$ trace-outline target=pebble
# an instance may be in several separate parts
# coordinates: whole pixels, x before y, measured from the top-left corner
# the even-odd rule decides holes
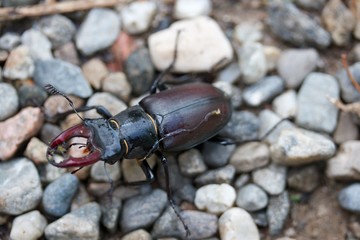
[[[45,217],[37,210],[35,210],[16,217],[13,222],[12,226],[13,226],[10,233],[10,238],[14,240],[28,239],[29,240],[36,240],[40,238],[44,233],[44,230],[47,225],[47,221]]]
[[[181,29],[177,49],[178,52],[176,62],[172,70],[174,72],[181,73],[206,72],[210,71],[215,66],[220,67],[225,65],[233,60],[233,51],[230,43],[217,23],[212,19],[205,16],[190,19],[178,21],[174,23],[167,29],[150,34],[148,42],[151,58],[154,64],[158,70],[163,70],[167,68],[173,60],[174,50],[176,43],[176,36]]]
[[[266,211],[259,211],[251,213],[251,215],[256,225],[260,227],[268,227],[268,221],[266,213]],[[279,240],[278,238],[277,240]]]
[[[328,159],[334,155],[336,149],[335,145],[332,141],[325,137],[317,133],[310,131],[302,129],[297,129],[284,129],[275,143],[272,144],[270,148],[271,156],[273,162],[285,165],[301,165],[314,162]]]
[[[63,96],[59,95],[52,95],[47,98],[47,99],[45,103],[44,102],[45,113],[48,118],[52,118],[53,117],[57,114],[59,113],[63,113],[67,111],[71,111],[72,109],[67,100]],[[77,108],[81,107],[84,103],[84,102],[81,98],[77,97],[69,96],[70,99],[73,103],[75,108]]]
[[[281,233],[282,230],[290,211],[290,201],[289,196],[287,191],[284,192],[277,196],[273,196],[270,198],[267,210],[267,216],[269,224],[269,232],[271,236],[277,235]]]
[[[53,48],[57,48],[71,41],[73,38],[76,32],[76,28],[74,24],[70,19],[64,16],[59,14],[57,14],[48,16],[42,18],[37,22],[36,27],[38,29],[49,39],[51,43]]]
[[[320,176],[319,171],[315,165],[310,165],[300,168],[295,168],[291,169],[288,173],[287,179],[287,183],[290,188],[303,192],[312,192],[319,184]]]
[[[251,216],[248,212],[240,208],[234,207],[224,212],[219,219],[219,232],[221,240],[260,240],[260,233]]]
[[[284,87],[284,82],[280,77],[276,76],[268,76],[259,81],[252,85],[245,88],[243,92],[243,98],[246,104],[252,107],[258,107],[264,103],[267,102],[282,92],[283,92],[285,85]]]
[[[146,32],[149,28],[156,13],[157,9],[156,3],[151,1],[145,1],[141,2],[134,2],[127,5],[122,9],[121,14],[122,19],[123,27],[126,32],[130,34],[140,34]]]
[[[20,45],[11,51],[8,57],[4,66],[3,72],[3,76],[6,78],[13,79],[11,80],[22,79],[31,78],[33,75],[35,66],[33,61],[30,55],[29,49],[25,46],[24,45]]]
[[[120,225],[123,232],[128,232],[140,228],[145,228],[151,226],[155,221],[159,217],[166,206],[168,202],[166,193],[160,189],[156,189],[149,193],[136,196],[125,201],[120,219]]]
[[[178,158],[178,162],[181,173],[185,176],[189,177],[193,177],[203,173],[207,170],[207,168],[204,162],[203,157],[198,149],[190,149],[180,154]]]
[[[234,203],[236,198],[236,194],[235,190],[231,185],[223,183],[224,184],[212,184],[206,185],[200,188],[196,191],[195,202],[196,207],[201,210],[204,210],[210,213],[216,214],[220,214],[232,207]]]
[[[277,195],[281,193],[285,190],[286,184],[286,177],[287,171],[286,167],[272,163],[266,167],[259,169],[256,170],[252,172],[252,176],[253,182],[262,188],[268,193],[271,195]]]
[[[329,178],[339,180],[360,180],[360,165],[357,160],[360,153],[360,141],[354,140],[350,141],[347,141],[341,144],[335,156],[327,161],[327,165],[326,174]]]
[[[23,158],[18,158],[5,162],[0,162],[0,174],[2,181],[0,181],[0,202],[2,203],[0,206],[0,212],[6,214],[15,215],[19,215],[33,209],[37,206],[41,199],[43,193],[38,173],[36,168],[32,162],[26,158],[22,157]]]
[[[309,0],[295,0],[294,3],[299,6],[303,8],[310,9],[319,10],[323,9],[324,6],[326,2],[326,0],[315,0],[317,1]]]
[[[34,80],[39,86],[43,86],[47,84],[51,84],[60,91],[68,95],[72,94],[79,97],[84,98],[91,96],[92,90],[89,84],[86,80],[79,67],[67,62],[60,60],[51,60],[37,61],[35,65]]]
[[[303,47],[310,46],[314,46],[321,49],[327,48],[331,44],[331,39],[330,34],[321,27],[317,23],[314,19],[302,12],[291,2],[277,1],[273,1],[268,4],[268,23],[272,32],[278,37],[287,42],[289,42],[296,46]]]
[[[123,177],[126,182],[133,182],[145,180],[145,176],[142,170],[139,166],[136,160],[137,159],[123,159],[125,160],[121,161],[121,166],[122,172],[124,176]],[[155,166],[156,162],[156,158],[154,155],[152,156],[146,160],[151,168],[153,168]]]
[[[17,46],[21,44],[21,40],[20,36],[17,33],[7,32],[5,34],[1,36],[0,41],[0,49],[1,49],[5,50],[10,51],[17,47]]]
[[[78,189],[72,201],[70,209],[73,211],[76,209],[77,209],[86,204],[91,202],[93,198],[87,191],[86,187],[80,182],[79,185]],[[81,180],[80,178],[79,180]]]
[[[296,124],[307,129],[323,132],[332,133],[335,129],[337,124],[338,112],[338,108],[328,100],[330,98],[339,99],[339,87],[335,78],[330,75],[322,73],[312,73],[307,76],[298,93],[298,106],[296,120]]]
[[[255,83],[261,79],[265,76],[267,70],[267,66],[265,54],[263,45],[261,43],[253,42],[245,42],[242,46],[238,51],[239,64],[242,77],[242,81],[246,84],[251,84]]]
[[[121,199],[117,196],[115,194],[111,196],[112,193],[109,193],[109,194],[102,196],[100,200],[100,205],[102,214],[101,219],[102,225],[111,233],[115,233],[117,230],[118,225],[118,221],[120,214],[122,204]]]
[[[339,118],[338,123],[333,135],[334,142],[337,144],[340,144],[350,140],[354,140],[358,139],[359,135],[359,130],[357,126],[354,122],[350,113],[342,112],[341,111]]]
[[[274,46],[266,46],[265,44],[264,48],[264,52],[266,60],[267,70],[267,72],[270,72],[276,70],[277,64],[281,55],[282,51],[278,48]]]
[[[203,144],[202,153],[204,160],[205,164],[210,167],[212,168],[216,168],[224,166],[229,162],[229,159],[236,147],[234,144],[230,145],[223,145],[209,141],[208,141]]]
[[[0,122],[0,159],[5,160],[10,159],[22,145],[22,143],[36,135],[41,128],[44,120],[43,114],[39,108],[29,107],[22,109],[19,113],[3,122]]]
[[[250,182],[250,175],[247,173],[242,173],[244,174],[240,174],[237,178],[234,183],[235,188],[238,189],[242,187],[248,183]]]
[[[29,142],[25,150],[24,155],[25,156],[31,160],[37,165],[43,163],[47,163],[46,153],[48,146],[43,142],[37,138],[36,137],[32,137]]]
[[[211,214],[198,211],[188,210],[184,211],[181,211],[181,215],[188,227],[191,233],[191,239],[207,239],[217,233],[218,229],[217,223],[218,219],[216,215]],[[187,239],[185,230],[181,222],[177,216],[172,208],[168,207],[164,213],[161,216],[155,223],[152,232],[152,236],[158,239],[165,237],[175,237],[181,239]]]
[[[341,207],[351,212],[358,213],[360,213],[360,201],[359,203],[360,195],[360,184],[358,183],[353,183],[346,187],[341,190],[338,196],[338,200]]]
[[[223,91],[226,95],[230,97],[231,102],[233,109],[239,108],[241,106],[242,102],[242,94],[240,88],[233,86],[230,82],[226,82],[224,81],[222,82],[217,82],[213,83],[213,85]]]
[[[352,13],[341,0],[329,0],[323,8],[321,17],[326,29],[330,32],[333,42],[338,46],[347,46],[350,42],[352,32],[355,26],[355,22],[356,20]]]
[[[109,73],[105,64],[101,59],[97,58],[93,58],[85,62],[82,66],[82,70],[85,77],[91,85],[91,86],[97,90],[101,89],[102,82],[106,77]]]
[[[341,69],[343,70],[338,71],[336,75],[336,77],[338,80],[340,86],[341,92],[341,97],[346,103],[359,102],[360,100],[360,95],[358,91],[356,90],[352,84],[350,79],[349,79],[345,69]],[[358,62],[349,67],[350,72],[356,81],[360,82],[360,62]]]
[[[42,106],[48,96],[45,90],[45,89],[42,88],[36,85],[31,81],[32,82],[23,81],[21,85],[22,86],[19,86],[17,90],[18,90],[19,100],[21,108],[28,107],[26,106],[31,106],[35,107]]]
[[[353,31],[353,34],[356,39],[360,39],[360,25],[359,21],[360,17],[360,4],[357,2],[355,1],[349,6],[355,18],[355,27]]]
[[[73,42],[69,42],[55,49],[54,54],[55,58],[65,61],[75,65],[80,65],[80,60],[74,43]]]
[[[243,141],[256,140],[258,136],[259,123],[259,119],[251,112],[247,111],[233,111],[232,115],[230,120],[224,128],[220,131],[219,135],[224,138],[233,140],[239,142]]]
[[[122,238],[120,239],[125,240],[152,240],[152,236],[145,230],[143,229],[139,229],[122,236]]]
[[[273,109],[276,114],[282,118],[294,118],[297,112],[297,95],[295,91],[293,90],[287,90],[287,91],[278,96],[274,99],[272,103]]]
[[[154,80],[154,68],[151,61],[149,51],[145,48],[141,48],[131,53],[131,54],[127,59],[125,63],[125,69],[126,75],[131,86],[133,93],[138,96],[143,94],[149,91],[152,84]]]
[[[21,38],[22,44],[26,46],[29,50],[30,57],[34,60],[46,60],[54,58],[51,51],[52,45],[48,38],[42,33],[38,30],[34,29],[29,29],[22,34]]]
[[[93,106],[100,105],[104,107],[113,115],[115,115],[124,110],[127,109],[127,105],[122,101],[117,98],[113,95],[109,93],[103,92],[98,92],[94,94],[87,100],[86,106]],[[93,110],[85,112],[85,117],[88,118],[97,118],[101,116],[96,113],[96,110]]]
[[[239,64],[236,62],[232,62],[223,69],[217,74],[215,83],[218,82],[226,82],[232,84],[237,83],[240,78],[241,74],[241,72]]]
[[[100,239],[100,233],[99,224],[101,213],[100,207],[97,203],[93,202],[85,205],[65,215],[61,218],[55,221],[48,225],[45,229],[45,235],[46,239],[82,239],[95,240]]]
[[[210,184],[220,184],[224,183],[231,184],[235,176],[235,167],[231,165],[228,165],[223,167],[212,170],[210,170],[202,174],[195,178],[195,184],[198,186],[202,186]]]
[[[16,113],[18,109],[19,105],[19,98],[16,90],[11,84],[5,83],[0,83],[0,92],[1,100],[0,117],[0,121],[2,121],[10,117]]]
[[[98,51],[102,50],[111,46],[111,45],[116,39],[120,31],[121,26],[120,23],[120,18],[116,12],[112,10],[108,9],[100,8],[93,8],[88,14],[86,18],[82,23],[76,35],[75,40],[77,47],[83,55],[88,56],[93,54]]]
[[[13,7],[24,6],[33,5],[37,3],[39,1],[37,0],[19,0],[15,1],[11,0],[3,0],[2,6],[7,7]]]
[[[255,211],[260,210],[266,207],[268,203],[268,197],[265,191],[261,189],[261,188],[254,184],[250,183],[240,188],[237,193],[236,204],[239,207],[244,209],[248,211]]]
[[[281,54],[277,63],[277,70],[279,74],[284,80],[287,88],[296,88],[301,85],[306,76],[311,72],[317,68],[317,64],[320,60],[319,54],[315,49],[311,48],[305,49],[292,49],[284,50]]]
[[[46,213],[56,217],[60,217],[64,215],[69,212],[72,200],[77,190],[79,185],[79,181],[75,175],[69,174],[65,174],[51,183],[45,188],[44,193],[42,200],[42,203],[44,210]]]
[[[263,38],[264,25],[262,22],[258,21],[244,21],[235,26],[235,27],[233,35],[234,40],[241,44],[243,44],[246,42],[260,42]]]
[[[55,137],[59,135],[62,131],[58,126],[50,123],[45,123],[42,127],[40,133],[40,137],[41,141],[47,144],[51,142]]]
[[[95,181],[104,182],[109,182],[110,178],[113,181],[117,181],[120,179],[121,175],[120,167],[119,162],[116,162],[116,163],[112,165],[108,164],[104,164],[104,162],[103,161],[99,161],[92,165],[90,174],[91,178]]]
[[[132,90],[132,88],[130,84],[127,80],[126,75],[122,72],[113,72],[115,73],[110,73],[107,77],[103,79],[102,84],[102,90],[106,92],[112,93],[112,94],[126,102],[130,101],[130,97]]]
[[[41,182],[46,184],[54,181],[66,173],[66,169],[62,168],[58,168],[49,163],[44,163],[46,164],[42,164],[38,165],[39,173]]]
[[[210,15],[212,11],[212,4],[211,0],[199,0],[195,1],[187,0],[179,0],[175,2],[173,16],[177,19],[181,19],[192,18],[204,15]]]

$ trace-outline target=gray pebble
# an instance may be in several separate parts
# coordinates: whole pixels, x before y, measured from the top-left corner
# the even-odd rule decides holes
[[[241,73],[240,67],[238,63],[237,62],[233,62],[227,66],[218,73],[216,77],[216,82],[227,82],[232,84],[236,83],[240,79]]]
[[[290,211],[290,201],[289,196],[287,191],[284,192],[280,194],[281,195],[271,197],[268,206],[267,210],[267,214],[269,225],[269,230],[271,236],[275,235],[280,234],[282,230]]]
[[[71,206],[71,211],[75,211],[74,210],[79,208],[86,204],[91,202],[93,199],[93,198],[87,191],[86,187],[80,182],[78,189],[72,201]],[[109,194],[105,195],[103,196],[109,196]],[[115,194],[114,195],[115,197]]]
[[[51,59],[53,58],[51,50],[52,45],[48,38],[42,33],[39,31],[35,29],[29,29],[22,34],[21,39],[22,42],[29,50],[30,55],[33,60],[46,60]]]
[[[167,203],[167,196],[165,192],[159,189],[156,189],[151,192],[152,193],[140,195],[126,200],[123,206],[123,210],[121,215],[120,224],[122,231],[127,232],[140,228],[145,228],[151,226],[154,222],[160,215],[165,207]]]
[[[101,197],[100,201],[101,213],[102,211],[101,221],[103,225],[110,233],[112,233],[116,232],[118,226],[118,222],[120,214],[122,203],[120,198],[114,194],[110,197],[108,194]]]
[[[90,175],[92,179],[96,181],[109,182],[110,178],[113,181],[117,181],[120,179],[121,175],[120,167],[119,162],[114,163],[113,165],[107,164],[105,166],[103,161],[99,161],[94,164],[91,167]]]
[[[244,173],[237,177],[237,178],[234,183],[235,188],[238,189],[242,187],[248,183],[249,181],[250,183],[250,174]]]
[[[198,149],[191,149],[179,155],[178,160],[180,170],[183,175],[190,177],[196,176],[200,174],[206,172],[207,168],[203,160],[203,157]]]
[[[1,49],[5,50],[10,51],[19,45],[20,45],[21,41],[21,39],[19,35],[15,33],[8,32],[1,36],[0,41],[0,49]]]
[[[60,217],[66,214],[70,209],[71,202],[78,188],[79,181],[75,175],[69,174],[65,174],[47,186],[44,191],[44,195],[42,201],[43,206],[45,212],[53,216]]]
[[[345,102],[349,103],[356,102],[360,101],[360,94],[355,88],[352,84],[344,68],[336,74],[337,79],[338,79],[341,91],[341,97]],[[354,78],[359,84],[360,82],[360,62],[358,62],[349,67],[350,72]]]
[[[40,133],[40,138],[43,142],[47,144],[51,142],[55,137],[59,135],[62,131],[57,125],[49,123],[45,123],[42,127]]]
[[[24,83],[18,89],[18,90],[20,105],[23,108],[28,106],[39,107],[37,106],[42,106],[48,96],[44,88],[38,86],[34,84],[30,84]]]
[[[286,175],[287,171],[286,167],[274,164],[272,164],[264,168],[256,170],[252,172],[252,178],[255,184],[259,185],[261,187],[268,193],[271,195],[277,195],[281,193],[285,190],[286,184]]]
[[[57,48],[54,52],[55,59],[56,58],[75,65],[80,65],[80,60],[74,43],[73,42],[69,42]]]
[[[233,39],[239,43],[242,44],[246,42],[261,42],[264,36],[263,32],[264,30],[264,24],[260,21],[256,21],[250,20],[248,21],[243,21],[235,26],[234,32]]]
[[[43,235],[45,227],[47,226],[47,222],[46,218],[42,215],[40,213],[38,210],[35,210],[16,217],[13,222],[12,226],[13,226],[10,233],[10,238],[13,240],[22,240],[20,239],[34,240],[38,239]]]
[[[264,190],[261,189],[261,188],[254,184],[248,184],[240,188],[237,193],[236,204],[237,206],[242,208],[248,211],[256,211],[262,209],[266,207],[268,203],[268,197]]]
[[[226,183],[230,184],[234,178],[235,176],[235,167],[231,165],[227,165],[227,166],[207,171],[204,173],[195,178],[195,182],[197,186],[203,186],[209,184],[219,184]]]
[[[358,183],[354,183],[350,185],[341,190],[339,194],[338,199],[339,202],[341,207],[349,211],[357,213],[360,213],[360,200],[359,202],[360,196],[360,184]]]
[[[288,90],[274,99],[272,103],[273,108],[274,112],[280,116],[282,118],[284,118],[295,117],[297,110],[297,96],[295,91],[293,90]]]
[[[236,146],[235,144],[229,145],[223,145],[209,141],[208,141],[204,143],[202,150],[202,154],[205,162],[207,166],[214,168],[216,168],[224,166],[229,162],[229,159],[233,151],[235,150]]]
[[[339,97],[339,87],[335,78],[330,75],[322,73],[312,73],[308,75],[300,89],[298,95],[298,108],[296,117],[296,121],[299,126],[309,129],[322,132],[331,133],[334,131],[337,124],[338,112],[338,108],[328,100],[329,98],[338,99]]]
[[[253,107],[257,107],[266,102],[270,100],[284,90],[284,82],[280,77],[276,76],[269,76],[267,77],[266,77],[254,84],[245,88],[243,94],[243,98],[246,104]]]
[[[175,200],[186,201],[190,203],[193,203],[195,198],[196,192],[196,188],[190,183],[184,183],[186,184],[181,184],[182,187],[177,190],[174,196]]]
[[[226,95],[230,97],[231,103],[233,108],[235,109],[240,107],[242,103],[242,95],[241,90],[237,87],[233,86],[230,82],[224,81],[219,81],[214,83],[213,84],[213,85],[223,91]]]
[[[47,84],[52,84],[56,88],[62,92],[69,95],[70,94],[84,98],[88,97],[92,94],[92,90],[89,84],[84,77],[82,73],[80,68],[72,64],[65,62],[61,60],[46,60],[44,61],[37,61],[34,74],[34,80],[39,86],[43,86]]]
[[[29,49],[25,46],[24,45],[20,45],[11,51],[8,57],[4,66],[3,72],[3,76],[10,79],[14,80],[19,79],[24,79],[31,78],[33,75],[35,66],[33,61],[30,55]]]
[[[100,207],[97,203],[93,202],[85,205],[80,208],[73,211],[67,214],[61,218],[53,222],[46,227],[45,231],[45,235],[46,239],[52,240],[69,239],[79,239],[96,240],[100,239],[100,233],[99,224],[101,213]]]
[[[119,33],[120,29],[120,19],[118,15],[115,11],[109,9],[99,8],[93,8],[88,14],[86,18],[82,23],[76,35],[76,44],[77,48],[81,51],[81,53],[87,56],[91,55],[96,52],[104,49],[110,46],[116,39]]]
[[[358,139],[359,135],[359,130],[352,117],[352,114],[344,112],[341,112],[339,118],[337,126],[334,132],[333,138],[335,143],[340,144],[350,140],[354,140]]]
[[[19,158],[11,160],[4,162],[0,162],[0,202],[3,202],[0,205],[0,212],[13,215],[18,215],[33,209],[37,206],[41,199],[43,193],[38,173],[36,168],[32,162],[26,158]]]
[[[19,98],[16,90],[11,84],[5,83],[0,83],[0,92],[1,100],[0,117],[0,121],[2,121],[6,119],[16,113],[19,106]]]
[[[289,187],[299,191],[306,192],[310,192],[314,190],[319,184],[320,176],[319,172],[316,166],[312,165],[311,165],[301,168],[297,168],[291,169],[288,173],[287,182]]]
[[[267,227],[268,225],[268,221],[266,211],[259,211],[251,213],[251,215],[256,225],[260,227]]]
[[[331,42],[330,34],[317,24],[315,20],[302,12],[291,2],[277,1],[271,1],[268,5],[268,23],[273,33],[285,41],[289,42],[297,46],[315,46],[319,48],[325,48],[329,46]]]

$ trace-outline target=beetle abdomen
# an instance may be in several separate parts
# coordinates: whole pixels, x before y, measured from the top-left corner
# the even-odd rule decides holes
[[[163,150],[170,151],[178,151],[188,149],[197,145],[207,140],[215,135],[226,125],[230,118],[232,112],[230,100],[225,96],[223,92],[209,84],[201,83],[193,83],[184,85],[149,96],[143,99],[139,104],[142,108],[154,118],[157,123],[160,143]]]

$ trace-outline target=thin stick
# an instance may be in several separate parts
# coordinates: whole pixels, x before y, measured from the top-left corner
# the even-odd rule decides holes
[[[34,17],[53,14],[62,13],[66,13],[78,11],[85,10],[98,7],[110,7],[118,4],[132,2],[129,0],[79,0],[77,1],[57,2],[50,4],[40,4],[32,6],[20,7],[12,7],[0,8],[0,21],[3,21],[21,19],[27,17]]]
[[[347,61],[347,55],[345,54],[343,54],[341,55],[342,59],[342,64],[345,69],[348,76],[351,81],[353,86],[357,89],[358,92],[360,92],[360,87],[359,83],[355,80],[353,75],[351,73],[349,69],[349,67]]]

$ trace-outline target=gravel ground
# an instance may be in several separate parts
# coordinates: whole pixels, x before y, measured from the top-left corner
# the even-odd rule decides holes
[[[309,1],[305,0],[284,1],[156,0],[125,2],[110,8],[101,8],[0,22],[0,239],[186,239],[185,229],[168,202],[164,172],[161,163],[154,155],[147,160],[154,171],[156,180],[151,185],[129,186],[128,182],[144,180],[144,176],[135,159],[126,159],[107,166],[105,171],[103,162],[98,162],[70,175],[76,168],[62,169],[51,165],[46,158],[47,146],[59,133],[83,121],[75,113],[59,119],[55,116],[71,109],[66,99],[59,95],[50,95],[43,86],[49,83],[70,97],[76,107],[102,105],[114,115],[134,105],[147,95],[154,80],[172,62],[176,47],[177,59],[171,70],[162,80],[170,88],[193,82],[206,82],[225,92],[230,99],[233,110],[231,118],[218,137],[237,143],[228,145],[206,142],[186,151],[167,153],[172,193],[181,215],[191,232],[189,239],[274,239],[278,240],[337,239],[360,240],[360,170],[359,111],[360,93],[352,83],[341,61],[341,54],[347,53],[350,73],[360,84],[360,3],[356,1],[325,0]],[[4,1],[2,7],[39,4],[34,0]],[[95,111],[79,113],[82,118],[99,118]]]

